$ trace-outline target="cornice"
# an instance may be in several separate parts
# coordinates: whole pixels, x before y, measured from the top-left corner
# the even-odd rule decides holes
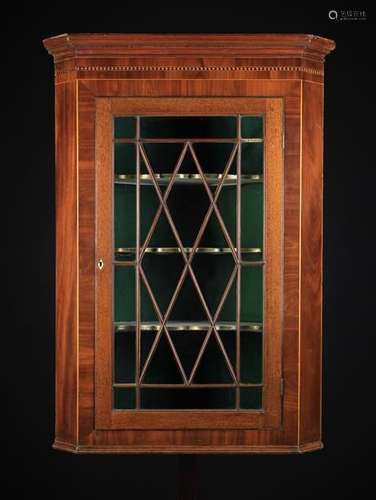
[[[64,34],[45,39],[43,43],[56,62],[60,62],[78,57],[98,58],[102,57],[113,58],[132,56],[161,55],[166,57],[183,56],[217,56],[263,58],[287,58],[296,57],[318,62],[322,62],[327,54],[336,46],[332,40],[313,35],[301,34]]]

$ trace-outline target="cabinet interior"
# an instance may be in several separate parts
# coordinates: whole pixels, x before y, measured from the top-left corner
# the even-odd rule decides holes
[[[187,409],[255,410],[263,408],[263,309],[264,187],[263,178],[265,117],[261,114],[242,116],[115,116],[113,122],[113,359],[113,408],[122,410]]]

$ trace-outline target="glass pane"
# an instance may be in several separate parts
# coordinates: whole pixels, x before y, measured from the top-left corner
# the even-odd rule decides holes
[[[156,348],[146,370],[146,372],[143,378],[143,383],[148,384],[169,384],[184,383],[176,361],[174,358],[171,347],[168,342],[165,332],[162,332]]]
[[[154,331],[150,330],[141,330],[141,370],[143,369],[147,358],[151,349],[157,333],[157,330]]]
[[[242,268],[241,275],[241,322],[262,322],[263,318],[263,271],[262,267],[251,267],[247,266]]]
[[[135,350],[136,336],[135,331],[119,331],[115,333],[115,383],[128,383],[135,382]]]
[[[143,147],[149,163],[154,173],[161,174],[168,173],[172,173],[181,155],[184,145],[180,143],[152,143],[144,142]],[[141,174],[149,174],[149,171],[142,156],[141,159]]]
[[[231,388],[205,388],[200,389],[141,389],[141,407],[145,409],[231,409],[235,407],[235,389]]]
[[[190,184],[181,184],[175,183],[168,197],[167,203],[177,231],[184,246],[188,247],[192,247],[202,224],[206,213],[209,207],[209,199],[202,183],[196,185]]]
[[[170,318],[172,321],[183,322],[192,322],[194,323],[207,322],[208,319],[191,277],[188,273],[187,273],[174,305],[171,312]]]
[[[134,256],[130,253],[127,254],[118,249],[131,248],[135,249],[136,243],[136,190],[134,186],[115,184],[114,209],[115,253],[118,253],[117,258],[129,260],[134,260]]]
[[[131,388],[114,388],[114,409],[134,409],[136,405],[135,389]]]
[[[263,117],[259,116],[243,116],[241,119],[241,134],[242,138],[263,138]]]
[[[183,367],[187,376],[189,377],[207,333],[206,330],[174,330],[169,328],[170,335]]]
[[[115,138],[134,138],[136,135],[136,117],[116,117],[114,120],[114,124]]]
[[[199,245],[200,247],[209,248],[225,249],[228,247],[228,243],[225,238],[224,233],[222,229],[218,220],[217,216],[212,212],[203,234],[200,241]]]
[[[210,205],[210,199],[195,160],[195,154],[213,197],[238,138],[237,117],[197,117],[140,117],[140,132],[145,159],[140,156],[140,246],[144,244],[160,204],[153,177],[164,195],[176,165],[181,165],[166,202],[188,259]],[[236,330],[236,304],[240,300],[240,323],[263,323],[263,267],[241,266],[241,298],[237,299],[235,278],[216,322],[222,348],[213,332],[205,347],[192,384],[205,384],[213,387],[178,389],[141,387],[141,409],[235,409],[235,388],[218,388],[215,384],[234,384],[231,371],[236,372],[237,335]],[[188,379],[208,332],[210,322],[191,275],[188,271],[165,323],[170,337],[163,330],[152,354],[151,350],[159,332],[160,322],[151,297],[142,278],[140,282],[140,369],[145,371],[142,384],[184,384],[179,362]],[[212,211],[191,264],[201,292],[213,318],[236,264],[222,227],[226,229],[234,247],[237,247],[237,154],[235,154],[216,202],[221,217]],[[241,175],[241,243],[243,260],[262,260],[263,240],[263,142],[247,142],[247,139],[263,139],[263,116],[242,116],[241,121]],[[114,243],[116,260],[136,261],[136,147],[134,143],[114,141]],[[185,265],[178,243],[163,208],[140,262],[162,316],[166,314]],[[114,382],[120,384],[137,383],[135,371],[136,340],[135,325],[135,267],[114,265],[114,320],[117,324],[114,340]],[[243,325],[240,334],[240,383],[261,385],[263,376],[263,334]],[[114,138],[134,140],[136,136],[136,117],[117,117],[114,121]],[[241,387],[240,392],[240,407],[245,410],[262,408],[262,388]],[[114,407],[120,409],[135,409],[135,388],[114,388]],[[184,139],[206,139],[192,144],[194,155],[188,147],[183,159]]]
[[[213,173],[222,174],[224,171],[234,148],[234,143],[195,143],[193,147],[198,160],[203,172],[208,173]],[[236,174],[236,155],[228,173],[233,175]],[[195,166],[195,171],[197,170]]]
[[[116,143],[115,146],[114,161],[115,171],[115,175],[136,175],[136,147],[134,144],[120,143]]]
[[[123,267],[115,266],[114,273],[114,296],[115,322],[130,322],[135,321],[135,271],[133,267]]]
[[[160,204],[157,194],[154,188],[150,185],[145,185],[142,183],[140,187],[140,244],[143,244],[150,230],[152,223]],[[170,230],[166,225],[168,221],[164,220],[164,229],[162,229],[162,233]],[[165,214],[162,214],[163,219]],[[160,233],[161,229],[158,230]]]
[[[236,374],[236,330],[222,330],[224,331],[219,331],[219,335],[221,339],[228,357],[231,364]]]
[[[245,409],[262,409],[262,387],[253,387],[251,388],[240,388],[240,408]]]
[[[193,258],[192,263],[192,267],[206,302],[213,317],[214,316],[235,266],[235,262],[232,254],[228,253],[224,254],[198,253]]]
[[[199,384],[233,383],[233,380],[227,366],[224,355],[220,348],[218,343],[213,332],[206,346],[202,357],[194,378],[194,383]]]
[[[241,235],[242,257],[243,260],[247,260],[258,261],[262,260],[263,240],[263,183],[250,183],[248,184],[243,184],[241,191]]]
[[[236,247],[236,185],[235,184],[231,185],[223,185],[217,200],[217,206],[218,208],[226,228],[234,247]],[[225,245],[228,246],[228,243]]]
[[[236,294],[236,278],[229,292],[223,305],[222,309],[218,318],[218,321],[225,322],[229,322],[234,323],[236,320],[236,301],[237,303]]]
[[[154,326],[159,324],[158,317],[154,307],[149,293],[142,279],[141,280],[141,322],[150,326],[152,325]]]
[[[177,241],[174,235],[169,222],[164,212],[162,212],[155,227],[151,238],[149,242],[149,247],[157,248],[160,247],[164,248],[167,247],[178,247]]]
[[[236,137],[236,117],[206,117],[197,116],[193,117],[141,117],[141,138],[231,138]]]
[[[240,331],[241,351],[241,382],[246,383],[262,383],[263,346],[263,342],[262,333],[258,333],[247,331]]]
[[[256,174],[261,175],[263,172],[263,143],[243,143],[241,146],[241,163],[242,175],[247,174],[245,175]]]
[[[160,254],[146,253],[142,260],[142,266],[156,301],[163,315],[166,312],[183,270],[184,264],[183,260],[180,254],[176,253],[172,254]],[[184,320],[184,318],[179,319]]]

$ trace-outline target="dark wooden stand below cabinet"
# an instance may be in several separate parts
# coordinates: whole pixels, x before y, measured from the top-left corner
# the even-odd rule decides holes
[[[335,47],[332,41],[312,35],[297,34],[217,35],[64,34],[43,41],[55,62],[56,175],[56,449],[84,453],[289,453],[321,449],[322,265],[323,89],[325,56]]]

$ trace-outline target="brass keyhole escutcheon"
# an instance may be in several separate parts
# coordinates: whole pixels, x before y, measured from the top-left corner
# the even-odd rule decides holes
[[[97,263],[97,266],[99,270],[102,270],[104,266],[104,263],[102,259],[99,259]]]

